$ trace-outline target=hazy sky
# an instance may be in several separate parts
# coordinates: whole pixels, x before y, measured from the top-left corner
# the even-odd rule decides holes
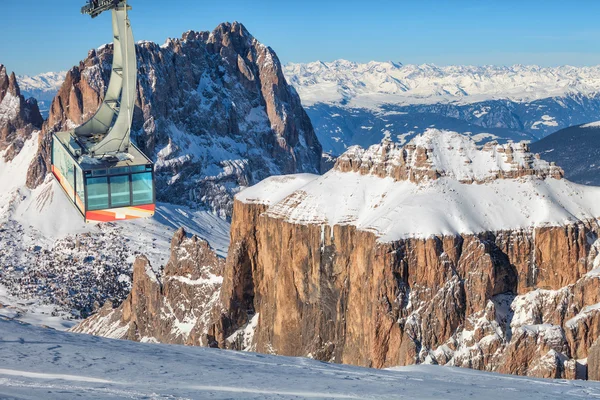
[[[255,37],[275,50],[283,62],[328,61],[341,58],[362,62],[373,60],[390,60],[404,63],[467,64],[481,64],[595,65],[600,64],[600,1],[596,0],[417,0],[413,1],[393,0],[345,0],[206,0],[130,0],[134,8],[131,15],[136,40],[149,40],[163,43],[167,37],[178,37],[186,30],[212,30],[220,21],[241,21]],[[84,0],[0,0],[0,62],[18,74],[30,74],[68,69],[86,56],[87,51],[110,40],[109,13],[94,20],[78,14]]]

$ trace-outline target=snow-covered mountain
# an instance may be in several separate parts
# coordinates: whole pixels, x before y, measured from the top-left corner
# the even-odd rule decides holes
[[[5,67],[0,63],[0,151],[4,151],[3,158],[8,161],[15,157],[23,146],[25,142],[31,135],[34,130],[41,128],[43,121],[36,100],[32,98],[26,99],[22,93],[14,72],[9,75]]]
[[[333,104],[343,104],[353,107],[373,108],[385,104],[395,104],[402,105],[447,103],[452,102],[471,103],[492,100],[506,99],[515,102],[529,102],[550,97],[559,97],[575,93],[591,96],[600,93],[600,67],[569,67],[543,68],[535,66],[521,66],[505,67],[485,66],[481,67],[465,66],[406,65],[390,62],[371,62],[364,64],[341,60],[328,63],[318,61],[306,64],[288,64],[285,69],[291,84],[296,87],[305,105],[311,105],[322,102]]]
[[[17,77],[20,86],[23,94],[27,97],[32,97],[37,100],[43,117],[47,118],[51,103],[64,81],[67,73],[67,71],[63,71],[59,72],[48,72],[33,76],[22,75]]]
[[[600,122],[590,123],[566,128],[548,136],[541,140],[532,144],[532,149],[536,152],[540,153],[545,159],[555,162],[564,168],[566,177],[575,182],[583,184],[600,186]]]
[[[320,171],[322,151],[310,121],[296,93],[285,81],[281,65],[274,51],[254,38],[241,23],[223,23],[211,32],[185,32],[181,38],[167,40],[162,46],[152,42],[137,42],[139,79],[131,137],[156,164],[157,200],[212,210],[225,218],[231,215],[232,197],[242,187],[250,185],[273,174]],[[67,73],[66,79],[53,102],[40,143],[40,150],[30,170],[27,183],[32,188],[41,183],[49,170],[51,132],[69,129],[84,122],[95,113],[104,95],[110,75],[112,58],[112,44],[91,51],[86,59]]]
[[[328,63],[288,64],[285,68],[286,77],[299,93],[315,127],[316,132],[326,151],[338,155],[351,145],[369,146],[387,137],[402,144],[431,127],[470,133],[480,140],[537,140],[561,128],[597,120],[600,112],[600,67],[571,67],[541,68],[536,66],[486,67],[459,66],[439,67],[431,65],[405,65],[389,62],[373,62],[362,64],[340,60]]]
[[[403,146],[388,141],[365,149],[353,147],[338,158],[335,168],[321,176],[306,174],[272,177],[236,195],[230,249],[223,276],[220,316],[210,334],[221,347],[297,356],[380,368],[412,364],[439,364],[538,377],[586,378],[587,358],[600,331],[600,224],[600,188],[575,184],[563,178],[561,169],[531,153],[526,144],[488,142],[480,147],[467,137],[453,132],[430,130]]]
[[[600,383],[557,380],[552,381],[430,366],[424,366],[377,370],[330,364],[314,360],[235,352],[211,349],[136,343],[54,331],[21,324],[0,318],[0,399],[45,399],[49,400],[92,399],[307,399],[363,399],[367,400],[422,399],[457,400],[467,398],[497,400],[504,400],[509,392],[523,398],[555,400],[574,399],[590,399],[600,397]]]

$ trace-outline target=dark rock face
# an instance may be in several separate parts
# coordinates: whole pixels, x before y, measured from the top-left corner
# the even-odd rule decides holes
[[[7,150],[4,157],[7,161],[11,161],[21,150],[26,139],[28,139],[33,131],[41,128],[43,121],[36,100],[32,98],[26,100],[22,95],[14,73],[8,75],[5,67],[0,63],[0,150]]]
[[[552,378],[584,378],[586,366],[578,361],[587,357],[593,342],[600,333],[600,311],[592,306],[600,302],[597,286],[600,282],[600,274],[590,273],[598,264],[599,229],[595,221],[561,227],[486,233],[477,235],[440,236],[427,239],[407,239],[381,244],[373,233],[361,231],[352,226],[303,225],[286,222],[266,213],[267,205],[235,202],[231,234],[232,238],[221,294],[222,305],[211,334],[220,347],[237,349],[250,348],[260,352],[313,357],[323,360],[378,368],[419,363],[444,364],[498,372]],[[247,331],[250,326],[253,333],[250,346],[232,338]]]
[[[224,216],[230,215],[233,196],[241,186],[252,184],[270,175],[303,172],[319,172],[322,150],[298,96],[285,80],[280,62],[272,49],[260,43],[239,23],[220,24],[213,32],[187,32],[179,39],[170,39],[162,46],[148,42],[137,44],[139,76],[138,92],[133,127],[133,139],[156,163],[158,200],[211,208]],[[89,53],[88,58],[68,73],[65,82],[53,102],[47,123],[41,137],[38,155],[29,169],[28,186],[35,186],[41,182],[48,170],[51,132],[77,126],[92,116],[100,104],[108,82],[113,50],[110,45]]]
[[[161,276],[156,275],[146,257],[140,257],[134,262],[132,291],[126,300],[115,309],[111,303],[106,303],[100,311],[73,329],[77,332],[128,340],[205,346],[210,344],[207,334],[212,310],[218,302],[224,264],[224,260],[218,257],[206,242],[195,236],[188,238],[184,230],[181,229],[174,234],[171,245],[171,256]]]

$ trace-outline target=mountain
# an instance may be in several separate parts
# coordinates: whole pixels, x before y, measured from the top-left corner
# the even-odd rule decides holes
[[[64,81],[66,76],[67,71],[63,71],[59,72],[50,72],[44,73],[34,76],[29,76],[25,75],[16,77],[24,95],[28,97],[32,97],[37,100],[43,117],[47,118],[51,103]]]
[[[285,80],[280,62],[272,49],[260,43],[239,23],[220,24],[213,32],[187,32],[179,39],[170,39],[162,46],[149,42],[137,43],[139,80],[132,134],[134,141],[156,162],[157,200],[212,210],[224,218],[230,215],[233,195],[242,187],[255,183],[271,175],[301,172],[319,173],[322,150],[298,96]],[[51,132],[73,128],[86,120],[98,109],[109,79],[112,57],[112,46],[108,45],[90,52],[87,59],[68,72],[62,86],[53,102],[40,143],[39,153],[29,172],[28,185],[34,187],[42,182],[49,169]]]
[[[539,153],[546,159],[555,162],[563,167],[565,171],[565,176],[571,181],[583,184],[600,186],[600,123],[596,122],[567,128],[550,135],[539,141],[532,144],[531,146],[534,151]]]
[[[600,272],[599,188],[576,185],[564,179],[562,169],[531,154],[527,144],[501,144],[490,142],[480,147],[465,135],[431,129],[402,147],[387,140],[366,150],[355,146],[338,158],[335,168],[322,176],[307,174],[272,177],[236,195],[231,231],[231,243],[224,268],[206,260],[206,245],[174,236],[169,269],[161,278],[148,273],[148,262],[141,258],[133,277],[134,289],[124,303],[115,308],[107,306],[73,330],[115,338],[220,347],[382,368],[412,364],[438,364],[549,378],[586,378],[586,356],[600,333]],[[210,311],[203,307],[207,302],[193,302],[191,293],[211,293],[220,297]]]
[[[221,291],[222,313],[216,324],[216,340],[221,347],[237,347],[231,337],[252,327],[252,348],[260,352],[313,357],[323,360],[382,368],[417,363],[449,365],[539,377],[584,377],[587,352],[600,333],[598,282],[600,231],[596,221],[600,213],[597,188],[576,185],[561,178],[561,170],[529,153],[526,144],[490,144],[480,147],[459,134],[431,130],[403,147],[387,142],[366,150],[354,147],[338,159],[335,169],[322,176],[304,175],[271,178],[237,195],[232,226],[232,240]]]
[[[489,140],[522,140],[535,141],[561,128],[596,120],[600,112],[600,67],[572,67],[544,68],[533,66],[498,67],[490,66],[481,67],[459,66],[439,67],[432,65],[405,65],[389,62],[373,62],[362,64],[339,60],[328,63],[288,64],[285,68],[286,77],[299,93],[326,152],[338,155],[351,145],[370,146],[387,137],[401,144],[432,127],[472,134],[479,143]]]
[[[208,243],[196,236],[188,237],[184,229],[180,229],[175,234],[171,243],[171,255],[164,269],[157,275],[147,257],[138,257],[134,264],[131,291],[125,302],[106,302],[100,311],[72,329],[73,332],[90,334],[117,339],[125,339],[143,342],[180,344],[202,346],[207,346],[211,344],[208,336],[213,310],[218,303],[223,277],[224,259],[218,257]]]
[[[27,99],[22,95],[18,82],[14,73],[8,75],[5,67],[0,63],[0,151],[4,151],[4,158],[9,161],[18,153],[33,131],[40,128],[43,122],[36,100],[32,98]]]
[[[524,398],[542,398],[550,400],[575,399],[588,399],[600,396],[600,387],[596,382],[546,381],[432,366],[421,366],[388,370],[376,370],[324,363],[314,360],[225,351],[212,349],[137,343],[59,332],[0,319],[0,346],[3,362],[0,372],[0,397],[7,399],[136,399],[169,399],[173,398],[206,399],[297,399],[301,398],[330,399],[362,399],[383,400],[411,398],[456,400],[467,397],[497,400],[506,398],[506,393],[517,393]]]
[[[207,241],[217,254],[215,260],[226,255],[229,242],[229,221],[234,194],[242,188],[272,174],[320,171],[321,148],[296,93],[285,81],[279,61],[273,50],[254,39],[242,24],[220,24],[213,32],[186,32],[181,39],[170,39],[163,45],[147,42],[137,43],[140,77],[134,122],[134,139],[155,162],[158,198],[157,211],[155,218],[119,224],[86,225],[78,212],[68,201],[48,170],[51,133],[79,125],[96,111],[106,88],[112,60],[112,45],[92,50],[87,58],[68,72],[42,128],[23,135],[11,127],[23,124],[27,102],[16,96],[17,81],[14,75],[0,80],[3,114],[12,116],[9,133],[4,135],[6,147],[0,151],[0,239],[5,245],[0,253],[0,314],[16,316],[19,320],[65,329],[96,311],[102,304],[120,304],[127,298],[133,286],[132,275],[134,260],[143,253],[158,275],[167,266],[172,236],[180,228]],[[39,113],[36,130],[42,125]]]

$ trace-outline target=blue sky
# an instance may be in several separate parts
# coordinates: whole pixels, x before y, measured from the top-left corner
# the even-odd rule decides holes
[[[163,43],[167,37],[177,37],[187,30],[212,30],[220,21],[241,21],[255,37],[275,50],[283,62],[328,61],[341,58],[362,62],[373,60],[390,60],[405,63],[466,64],[483,65],[539,64],[544,66],[565,65],[600,65],[600,0],[519,0],[394,0],[347,1],[331,0],[178,0],[130,0],[134,9],[131,15],[136,40],[150,40]],[[68,69],[86,56],[87,51],[110,40],[109,15],[93,20],[78,13],[84,0],[0,0],[0,62],[18,74],[29,74]]]

